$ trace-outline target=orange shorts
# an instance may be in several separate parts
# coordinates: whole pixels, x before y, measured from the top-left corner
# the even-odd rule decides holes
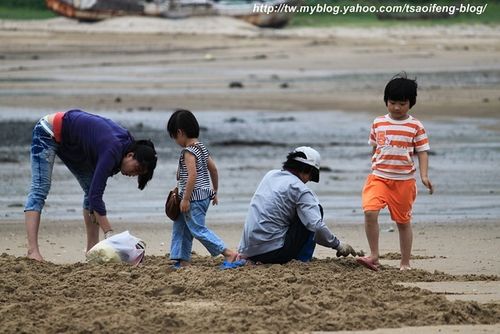
[[[388,207],[392,220],[399,224],[405,224],[411,222],[412,208],[413,204],[416,198],[417,192],[416,183],[415,179],[405,180],[392,180],[379,177],[373,174],[369,174],[365,183],[362,194],[362,206],[364,211],[376,211]]]

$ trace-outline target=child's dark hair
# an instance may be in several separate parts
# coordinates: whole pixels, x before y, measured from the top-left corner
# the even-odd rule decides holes
[[[317,169],[312,166],[296,160],[293,160],[298,157],[300,158],[307,159],[306,155],[302,152],[292,152],[287,155],[287,159],[283,164],[283,169],[289,171],[299,173],[304,173],[308,174],[312,173],[317,172]]]
[[[134,153],[134,159],[138,161],[141,167],[146,173],[138,175],[138,187],[141,191],[144,189],[149,180],[151,180],[157,163],[157,154],[153,142],[149,140],[137,140],[132,143],[129,147],[125,153],[125,155],[131,152]]]
[[[384,101],[387,107],[388,100],[397,101],[404,101],[408,100],[411,108],[416,104],[417,90],[418,86],[416,80],[408,79],[406,72],[401,72],[392,78],[388,83],[385,88],[384,95]]]
[[[199,130],[199,125],[197,120],[191,111],[183,109],[179,109],[174,112],[171,116],[168,122],[167,126],[167,130],[171,138],[175,139],[177,136],[178,130],[182,130],[188,138],[198,138],[200,129]]]

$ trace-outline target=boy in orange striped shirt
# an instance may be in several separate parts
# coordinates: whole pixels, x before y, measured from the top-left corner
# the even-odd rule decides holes
[[[423,184],[433,193],[433,187],[428,175],[428,158],[429,142],[424,128],[421,122],[407,113],[416,104],[417,84],[415,80],[407,79],[405,72],[394,77],[385,87],[384,100],[388,110],[388,114],[376,118],[373,123],[368,143],[373,146],[372,167],[373,172],[368,176],[362,192],[362,204],[365,216],[365,230],[370,248],[370,256],[358,258],[358,262],[368,268],[377,271],[379,264],[379,235],[378,216],[381,209],[388,207],[392,219],[396,222],[399,232],[401,255],[400,270],[410,270],[410,259],[413,239],[411,225],[412,206],[417,194],[416,182],[414,175],[416,170],[413,160],[414,154],[418,156],[420,176]]]

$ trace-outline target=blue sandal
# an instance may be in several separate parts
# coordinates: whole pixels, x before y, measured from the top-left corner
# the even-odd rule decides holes
[[[221,265],[220,264],[220,269],[223,270],[229,269],[233,269],[245,266],[245,265],[247,261],[245,259],[241,259],[233,262],[230,262],[226,260],[225,259]]]

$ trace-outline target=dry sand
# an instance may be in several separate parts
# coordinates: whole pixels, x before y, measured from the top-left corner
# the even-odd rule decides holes
[[[0,105],[4,108],[64,110],[71,106],[97,111],[172,109],[180,106],[196,110],[328,110],[365,111],[378,115],[381,109],[380,94],[388,77],[402,69],[419,74],[421,85],[419,111],[427,118],[445,119],[456,116],[485,117],[492,120],[487,128],[499,130],[500,90],[500,47],[497,27],[472,27],[372,29],[311,29],[264,31],[235,22],[179,21],[174,23],[140,18],[123,18],[91,26],[60,19],[41,22],[0,21]],[[170,228],[166,223],[113,222],[116,230],[130,230],[148,243],[146,263],[138,268],[121,265],[97,266],[83,263],[84,234],[82,222],[44,220],[40,233],[41,251],[51,263],[37,264],[22,258],[26,249],[23,221],[0,220],[1,252],[8,253],[0,257],[0,332],[76,332],[80,333],[177,332],[269,332],[355,330],[378,329],[375,333],[392,333],[387,327],[405,327],[399,333],[492,333],[500,331],[500,304],[498,298],[476,301],[449,301],[441,284],[463,284],[451,294],[456,297],[470,290],[470,284],[498,287],[500,271],[499,249],[500,223],[497,216],[490,221],[426,224],[414,225],[413,271],[401,273],[397,269],[398,233],[381,232],[382,271],[374,273],[357,265],[353,259],[332,259],[333,251],[318,247],[313,263],[263,266],[223,272],[218,269],[221,258],[211,259],[199,244],[195,244],[196,257],[192,268],[174,272],[163,256],[169,248]],[[333,231],[359,249],[367,248],[362,225],[334,225]],[[210,224],[232,248],[237,247],[242,223],[218,224],[209,220]],[[406,283],[427,282],[436,292],[400,285]],[[227,88],[231,81],[243,82],[244,88],[239,90]]]
[[[94,265],[77,263],[68,265],[41,264],[3,254],[0,259],[2,308],[0,315],[2,332],[14,332],[18,329],[28,332],[163,332],[174,331],[178,332],[307,331],[324,331],[385,328],[407,326],[462,324],[495,324],[500,317],[500,304],[479,304],[475,302],[449,301],[444,297],[418,288],[396,285],[395,282],[474,280],[491,281],[499,278],[473,275],[455,276],[418,270],[403,272],[393,268],[374,273],[358,266],[353,259],[332,259],[316,260],[306,265],[294,262],[284,265],[269,265],[222,271],[216,267],[221,261],[195,256],[192,267],[176,271],[168,266],[164,258],[148,256],[144,265],[138,268],[122,265]]]

